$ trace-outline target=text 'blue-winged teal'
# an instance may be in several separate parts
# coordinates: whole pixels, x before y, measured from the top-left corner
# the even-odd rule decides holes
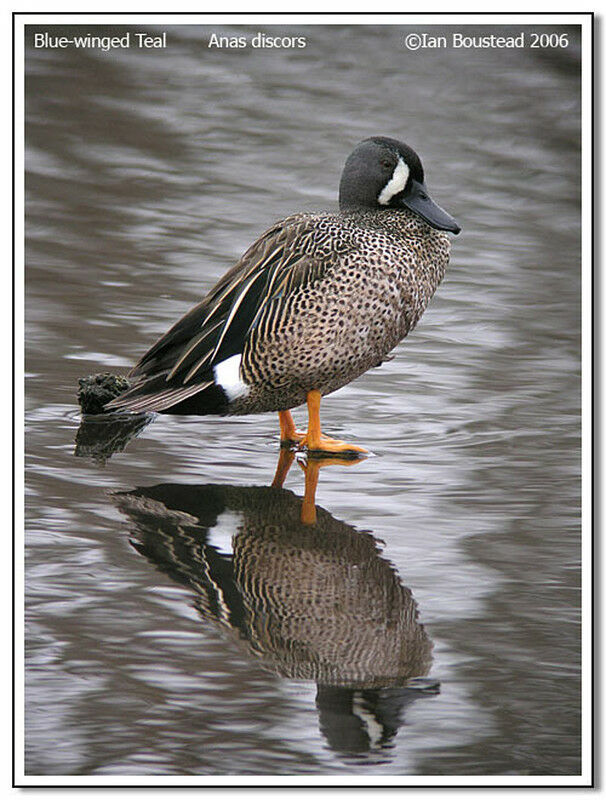
[[[279,221],[258,238],[197,306],[176,323],[141,359],[131,372],[132,387],[106,405],[106,409],[197,415],[278,412],[282,443],[298,444],[310,453],[356,453],[365,449],[323,435],[320,424],[320,400],[382,362],[393,348],[414,328],[443,277],[449,260],[450,241],[444,230],[457,234],[461,229],[454,219],[428,197],[421,160],[409,146],[388,137],[372,137],[361,142],[347,159],[341,178],[338,213],[296,214]],[[308,432],[298,433],[289,409],[308,402]]]

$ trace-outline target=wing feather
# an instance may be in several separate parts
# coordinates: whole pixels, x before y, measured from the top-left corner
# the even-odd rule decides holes
[[[167,375],[166,380],[169,381],[180,369],[184,369],[186,365],[189,366],[197,351],[206,339],[213,335],[219,326],[223,325],[223,320],[219,319],[212,325],[204,327],[202,331],[193,338],[180,355],[171,371]],[[198,365],[201,363],[199,358],[196,363]],[[188,374],[184,382],[187,381]],[[207,352],[212,353],[212,351]]]

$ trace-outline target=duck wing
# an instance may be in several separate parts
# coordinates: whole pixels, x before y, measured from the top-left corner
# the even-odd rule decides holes
[[[236,265],[224,275],[203,300],[189,312],[152,346],[131,371],[133,386],[124,394],[107,404],[106,408],[139,411],[163,411],[214,384],[213,367],[231,356],[242,353],[248,335],[262,317],[269,304],[276,299],[284,300],[294,291],[320,279],[328,268],[327,254],[316,244],[317,224],[322,217],[307,215],[295,215],[277,223],[252,244]]]

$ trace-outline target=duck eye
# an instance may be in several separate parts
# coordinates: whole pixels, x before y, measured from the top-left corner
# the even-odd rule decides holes
[[[382,159],[380,163],[382,168],[387,170],[392,168],[392,165],[390,161],[386,159]]]

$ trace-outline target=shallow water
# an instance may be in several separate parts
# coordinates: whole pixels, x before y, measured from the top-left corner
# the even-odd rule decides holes
[[[206,48],[212,28],[179,26],[169,29],[166,51],[33,50],[27,52],[26,483],[26,770],[29,774],[110,775],[370,775],[571,775],[580,772],[580,109],[579,34],[573,28],[565,51],[403,51],[400,27],[310,26],[287,30],[309,40],[304,51],[221,51]],[[299,522],[306,472],[294,462],[282,489],[270,487],[278,459],[277,421],[272,414],[236,419],[158,417],[110,458],[95,457],[80,431],[75,395],[78,377],[101,371],[124,371],[213,284],[259,233],[288,212],[333,208],[342,163],[356,141],[377,133],[401,137],[421,152],[432,196],[461,222],[447,277],[415,332],[396,349],[396,358],[328,398],[322,408],[327,432],[371,447],[373,455],[357,464],[325,466],[318,477],[316,525]]]

